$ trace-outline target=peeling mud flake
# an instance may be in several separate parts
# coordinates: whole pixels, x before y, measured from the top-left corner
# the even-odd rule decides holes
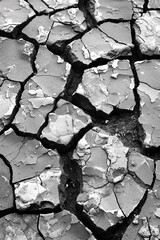
[[[0,29],[1,29],[7,32],[10,32],[17,26],[28,20],[28,18],[33,16],[34,15],[35,15],[34,11],[30,8],[28,3],[26,1],[22,0],[2,0],[4,1],[0,1]]]
[[[35,64],[36,62],[37,73],[32,79],[42,90],[44,94],[44,95],[48,95],[50,97],[56,97],[63,91],[63,87],[65,84],[65,82],[70,66],[68,63],[63,63],[65,62],[58,63],[58,57],[50,52],[45,46],[40,46],[36,59]]]
[[[135,103],[133,91],[134,85],[134,80],[128,60],[115,60],[110,62],[106,65],[104,65],[94,68],[89,69],[84,72],[82,79],[82,83],[78,85],[77,93],[81,94],[88,98],[91,103],[97,110],[101,110],[108,114],[112,111],[114,106],[119,107],[117,108],[124,109],[133,110]]]
[[[10,214],[0,219],[0,239],[7,240],[14,240],[12,239],[21,240],[33,240],[31,239],[38,240],[42,240],[42,238],[39,234],[38,232],[37,225],[38,217],[34,215],[27,215],[23,214],[23,215],[14,214]]]
[[[132,5],[131,1],[125,0],[120,1],[120,2],[117,0],[111,0],[113,1],[107,0],[97,0],[93,1],[93,0],[90,2],[95,5],[94,6],[93,8],[89,3],[88,9],[98,22],[99,21],[109,19],[113,19],[130,20],[132,17],[132,13],[133,15],[132,9]]]
[[[152,184],[154,171],[154,164],[153,160],[146,157],[139,153],[135,152],[134,152],[130,154],[129,157],[128,167],[129,171],[134,172],[139,179],[143,181],[143,183],[150,186]]]
[[[0,146],[1,152],[7,159],[10,163],[13,170],[13,183],[26,179],[30,178],[35,176],[49,166],[50,167],[59,167],[59,156],[57,152],[55,151],[51,151],[46,149],[41,146],[40,142],[39,142],[35,140],[29,140],[19,137],[12,132],[12,131],[9,133],[5,132],[5,134],[1,135],[0,142]]]
[[[46,115],[48,114],[48,112],[52,110],[53,106],[54,98],[51,97],[45,94],[44,95],[43,89],[32,80],[29,80],[25,86],[20,102],[20,106],[19,110],[14,119],[13,124],[17,126],[20,131],[36,134],[41,125],[44,123]]]
[[[40,215],[39,225],[39,228],[41,232],[46,239],[61,240],[74,240],[81,239],[85,240],[89,239],[90,235],[90,234],[87,230],[79,221],[75,216],[65,210],[59,213],[53,214]]]
[[[33,52],[34,46],[30,43],[23,40],[16,40],[6,39],[4,38],[0,43],[0,71],[2,75],[8,77],[9,79],[22,82],[23,81],[33,72],[32,69],[30,61],[31,60],[31,56]]]
[[[145,189],[141,187],[128,175],[127,175],[124,180],[120,183],[116,184],[114,190],[116,196],[119,204],[121,208],[126,216],[130,216],[129,215],[139,203],[143,197],[145,192]]]
[[[8,125],[11,116],[13,112],[13,110],[16,104],[16,97],[18,92],[20,88],[20,84],[18,83],[13,82],[6,80],[5,80],[0,87],[0,131],[4,129],[3,128],[7,123]]]
[[[53,23],[53,21],[47,16],[43,15],[41,16],[37,16],[24,28],[22,32],[26,34],[29,37],[34,39],[38,41],[38,43],[45,43],[48,37],[51,27]]]
[[[45,201],[49,201],[55,205],[59,204],[59,200],[58,189],[59,179],[61,172],[59,168],[55,169],[52,169],[45,171],[38,176],[29,180],[23,181],[14,185],[15,189],[16,203],[16,207],[19,209],[24,209],[37,202]]]
[[[84,35],[81,39],[83,45],[82,48],[80,55],[80,60],[79,57],[79,51],[77,51],[76,47],[77,43],[76,41],[80,44],[82,43],[78,40],[76,40],[70,47],[71,48],[70,53],[70,54],[73,59],[72,61],[81,61],[85,64],[87,60],[91,62],[98,59],[98,58],[102,58],[110,60],[120,56],[126,56],[131,55],[131,47],[132,45],[130,39],[130,34],[129,29],[127,30],[123,24],[118,24],[116,25],[112,23],[105,23],[101,25],[101,28],[106,32],[102,32],[99,28],[94,28],[90,31],[85,34]],[[106,35],[107,31],[105,29],[105,25],[108,25],[116,28],[116,31],[120,31],[123,27],[126,33],[124,39],[122,36],[120,43],[116,38],[117,36],[110,30],[108,31],[111,31],[111,34]],[[83,59],[82,57],[83,54]]]
[[[160,144],[160,110],[159,112],[160,96],[159,92],[160,88],[160,85],[158,80],[159,76],[160,68],[160,64],[159,60],[149,60],[151,61],[136,62],[135,64],[140,82],[140,84],[138,88],[138,92],[140,96],[141,114],[139,118],[139,121],[142,125],[146,135],[144,142],[146,145],[153,146],[159,146]]]
[[[78,117],[77,110],[70,104],[67,105],[62,107],[62,113],[59,107],[55,113],[50,113],[49,116],[49,122],[47,127],[43,129],[41,137],[43,138],[44,137],[48,139],[49,140],[60,143],[65,144],[69,143],[73,136],[75,134],[81,129],[87,125],[87,123],[91,121],[89,117],[88,118],[82,117],[82,119],[79,115]],[[67,108],[65,111],[65,107]]]
[[[83,12],[81,11],[77,8],[71,8],[66,10],[60,11],[51,16],[51,19],[55,22],[64,23],[64,24],[72,26],[75,32],[81,32],[85,30],[86,30],[87,27]]]
[[[69,7],[73,5],[78,4],[78,0],[57,0],[59,1],[55,0],[44,0],[44,1],[50,8],[57,9],[63,9],[67,7]]]
[[[142,17],[138,18],[135,23],[134,26],[135,31],[136,35],[136,39],[139,45],[140,50],[142,54],[148,55],[151,56],[155,54],[158,55],[160,55],[160,17],[160,11],[150,11],[148,12],[143,14]]]
[[[10,186],[11,180],[11,173],[9,168],[8,167],[0,157],[0,187],[0,210],[5,210],[5,209],[13,207],[13,190],[11,184]]]

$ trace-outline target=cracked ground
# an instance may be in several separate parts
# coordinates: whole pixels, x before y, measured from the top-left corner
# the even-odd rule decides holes
[[[154,0],[0,0],[0,7],[0,185],[0,240],[144,240],[160,240],[160,79],[160,0]]]

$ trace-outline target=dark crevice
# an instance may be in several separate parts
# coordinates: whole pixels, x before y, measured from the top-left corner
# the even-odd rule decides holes
[[[112,120],[116,118],[117,119],[120,115],[130,113],[128,114],[133,113],[133,111],[124,109],[120,109],[116,107],[113,106],[113,111],[109,114],[106,113],[101,110],[96,110],[96,109],[86,97],[80,94],[76,93],[71,97],[71,99],[70,100],[73,105],[75,105],[83,110],[83,111],[91,116],[93,122],[96,123],[105,123],[106,120]]]
[[[68,44],[72,43],[74,41],[83,37],[83,35],[89,31],[89,29],[88,29],[84,30],[84,31],[80,33],[80,32],[75,35],[75,36],[70,39],[66,40],[61,40],[54,43],[53,44],[48,41],[47,40],[46,45],[49,51],[51,51],[53,54],[58,55],[65,59],[65,61],[69,62],[70,63],[71,63],[69,59],[68,58],[68,54],[65,54],[69,51],[66,50]],[[63,24],[65,25],[64,22]],[[49,36],[48,37],[49,39]]]
[[[132,56],[128,56],[130,55],[126,56],[119,56],[112,59],[103,58],[99,58],[95,60],[93,60],[88,66],[87,65],[85,69],[90,69],[88,68],[96,67],[107,64],[112,61],[116,59],[121,60],[131,60]]]
[[[89,114],[92,118],[93,122],[103,122],[104,124],[105,120],[108,120],[109,119],[109,115],[100,110],[97,111],[96,109],[85,96],[81,95],[82,94],[75,93],[71,98],[71,100],[70,100],[73,105],[75,105],[80,108],[87,114]]]
[[[148,9],[148,6],[149,0],[144,0],[143,11],[143,13],[146,13]]]
[[[132,62],[138,61],[142,60],[142,54],[139,48],[139,45],[136,39],[136,35],[134,27],[135,21],[135,19],[132,19],[130,22],[131,35],[132,39],[132,43],[134,47],[131,49],[132,53]]]
[[[134,111],[137,117],[137,119],[140,115],[140,97],[138,93],[137,89],[139,85],[139,80],[137,72],[133,61],[130,61],[131,68],[133,73],[134,79],[134,83],[135,85],[133,91],[135,99],[135,102],[136,104],[134,108]]]
[[[144,155],[155,160],[159,160],[160,158],[160,146],[156,147],[154,146],[150,146],[152,147],[143,147],[143,155]]]
[[[38,15],[38,11],[36,9],[35,10],[33,6],[28,0],[24,0],[27,4],[28,2],[29,7],[34,11],[36,15]]]
[[[0,30],[0,37],[5,37],[11,39],[13,39],[12,33],[10,32],[5,32],[4,30]]]
[[[46,201],[41,201],[39,204],[39,202],[31,204],[30,206],[24,209],[15,209],[15,213],[22,215],[23,214],[43,214],[58,213],[62,211],[61,206],[60,208],[60,204],[59,204],[55,206],[54,207],[53,203]]]
[[[37,134],[26,132],[24,132],[18,129],[18,127],[14,124],[10,124],[10,128],[12,128],[16,134],[18,136],[22,137],[26,137],[30,139],[34,139],[38,140],[39,139],[37,135]]]
[[[24,209],[17,209],[16,206],[3,210],[0,210],[0,218],[1,218],[10,214],[11,214],[15,213],[20,215],[27,214],[31,215],[33,214],[40,215],[38,214],[43,214],[58,213],[62,211],[60,204],[59,204],[55,206],[50,202],[44,201],[40,202],[42,203],[36,203],[32,204],[28,207]]]
[[[18,25],[13,29],[12,34],[12,35],[14,39],[18,39],[21,38],[21,34],[23,29],[37,16],[35,15],[33,15],[33,16],[29,18],[24,22]]]
[[[0,210],[0,218],[1,218],[10,214],[16,213],[15,212],[15,208],[13,207],[11,208],[9,208],[4,210]]]
[[[84,14],[88,28],[91,29],[92,29],[92,28],[97,26],[97,22],[96,20],[91,13],[89,9],[93,8],[93,9],[95,8],[94,3],[90,3],[92,2],[89,0],[79,0],[78,5],[79,8]],[[92,6],[90,5],[92,4]]]
[[[67,99],[69,100],[74,92],[77,90],[79,84],[81,83],[84,70],[84,66],[79,63],[80,64],[76,64],[77,62],[76,63],[72,65],[70,72],[67,78],[67,81],[64,88],[64,99],[66,96],[66,101]]]
[[[93,128],[93,123],[89,123],[87,126],[79,130],[79,132],[75,134],[74,135],[70,141],[66,146],[65,148],[64,148],[59,145],[57,146],[57,150],[60,155],[63,154],[67,153],[68,152],[73,151],[76,147],[78,143],[83,137],[87,132]]]

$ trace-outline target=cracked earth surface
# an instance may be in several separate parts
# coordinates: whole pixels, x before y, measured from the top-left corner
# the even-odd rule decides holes
[[[160,81],[160,0],[23,0],[0,0],[0,7],[0,186],[0,240],[95,240],[156,240],[160,239]]]

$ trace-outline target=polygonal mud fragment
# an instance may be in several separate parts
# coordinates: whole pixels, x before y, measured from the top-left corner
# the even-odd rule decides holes
[[[10,184],[11,178],[11,174],[10,170],[7,165],[6,165],[2,159],[1,157],[0,160],[0,187],[0,210],[5,210],[5,209],[13,207],[13,190]]]
[[[88,9],[93,16],[94,16],[97,21],[99,21],[107,19],[113,19],[130,20],[132,17],[132,13],[133,15],[132,9],[132,5],[131,1],[123,0],[119,2],[118,0],[111,0],[113,1],[107,0],[92,0],[90,6],[90,2],[88,5]]]
[[[23,40],[14,40],[2,38],[4,39],[0,41],[0,71],[1,75],[5,76],[10,79],[13,80],[22,82],[23,81],[32,73],[32,69],[30,61],[34,48],[33,44],[30,43]]]
[[[42,147],[40,143],[36,140],[28,140],[24,138],[20,137],[17,136],[14,132],[10,131],[9,131],[4,134],[0,136],[0,144],[1,154],[3,154],[7,159],[10,163],[13,170],[13,183],[26,179],[36,176],[39,173],[43,171],[47,167],[59,167],[59,157],[56,151],[54,151],[48,150]]]
[[[0,1],[0,29],[4,30],[5,31],[10,32],[18,25],[28,20],[28,18],[34,15],[36,15],[35,14],[31,8],[30,8],[28,3],[26,1],[22,0],[6,0],[4,1]]]
[[[62,41],[73,40],[71,39],[77,35],[77,34],[70,25],[68,25],[58,22],[54,22],[54,23],[50,31],[49,37],[48,37],[47,41],[47,45],[49,45],[49,46],[58,42],[64,42]]]
[[[148,12],[143,14],[142,17],[138,18],[135,23],[134,26],[135,31],[136,35],[136,39],[139,45],[140,50],[142,54],[149,55],[151,56],[155,54],[160,55],[160,31],[160,12],[158,11],[150,11]]]
[[[57,0],[59,1],[55,0],[44,0],[44,1],[50,8],[57,9],[63,9],[71,6],[75,4],[78,4],[78,0]]]
[[[149,8],[155,9],[160,8],[160,1],[158,0],[149,0],[148,7]]]
[[[45,43],[48,37],[50,30],[52,26],[53,22],[48,16],[43,15],[41,16],[37,16],[23,29],[23,33],[24,33],[29,37],[35,39],[40,43]]]
[[[0,85],[0,132],[6,124],[9,123],[10,118],[14,108],[16,104],[16,100],[17,94],[20,88],[20,84],[15,82],[13,82],[6,80],[2,80],[1,84]]]
[[[111,60],[117,57],[122,56],[126,56],[131,55],[131,49],[132,45],[130,32],[128,27],[127,29],[125,25],[126,24],[121,23],[119,24],[109,23],[105,23],[100,26],[100,29],[96,28],[94,28],[85,34],[83,36],[80,41],[79,39],[75,41],[68,46],[69,50],[69,53],[71,57],[73,62],[80,61],[84,63],[85,64],[89,63],[99,58],[102,58]],[[125,31],[125,35],[118,35],[110,29],[108,31],[104,28],[109,27],[113,29],[116,29],[116,32],[121,32],[121,30]],[[77,47],[82,49],[81,52],[77,51]]]
[[[36,83],[32,80],[29,80],[25,86],[24,90],[21,97],[20,103],[20,107],[18,113],[17,113],[13,122],[18,128],[20,131],[34,133],[36,134],[41,125],[44,123],[46,115],[52,110],[53,106],[54,98],[51,97],[44,93],[42,88]]]
[[[143,183],[147,185],[151,185],[153,180],[154,168],[154,161],[152,159],[148,158],[141,154],[137,152],[133,152],[129,155],[128,170],[135,173],[138,178],[142,181],[143,181]]]
[[[43,138],[44,137],[48,139],[49,140],[60,143],[65,144],[69,143],[73,136],[75,134],[81,129],[87,125],[91,120],[88,116],[84,114],[84,117],[79,115],[78,116],[78,112],[77,108],[74,109],[73,105],[70,104],[66,102],[65,102],[54,112],[56,113],[50,113],[49,115],[49,119],[48,126],[43,129],[41,137]]]
[[[124,109],[133,110],[135,103],[133,91],[134,85],[134,80],[130,65],[128,60],[114,60],[105,65],[99,66],[98,67],[85,70],[82,78],[82,82],[77,89],[77,93],[81,94],[88,98],[91,103],[97,110],[101,110],[108,114],[112,111],[114,106]]]
[[[55,205],[59,204],[59,200],[58,189],[59,179],[61,172],[59,168],[53,168],[42,173],[38,176],[29,180],[23,181],[14,185],[15,188],[16,206],[19,209],[24,209],[37,202],[46,201],[52,202]]]
[[[61,211],[63,212],[53,214],[41,215],[40,217],[39,224],[39,228],[41,232],[46,239],[60,240],[64,240],[69,239],[69,240],[86,239],[86,240],[89,239],[90,235],[86,228],[81,224],[75,216],[66,211]]]
[[[59,62],[59,58],[55,55],[50,52],[45,46],[40,46],[39,50],[36,57],[36,62],[35,60],[37,71],[38,71],[36,75],[32,78],[35,83],[41,88],[44,94],[44,95],[48,95],[50,97],[56,97],[63,91],[63,87],[65,84],[65,80],[67,75],[70,68],[70,66],[68,63],[64,63],[63,60]]]
[[[13,239],[26,240],[33,240],[31,239],[38,240],[42,240],[42,238],[39,234],[38,232],[37,225],[38,217],[35,215],[27,215],[23,214],[23,215],[14,214],[10,214],[0,219],[0,239],[9,240]]]
[[[63,23],[67,25],[71,25],[75,32],[81,32],[85,30],[86,30],[86,23],[83,12],[82,12],[77,8],[71,8],[66,10],[60,11],[59,11],[53,15],[51,17],[52,20],[56,22]]]
[[[47,13],[53,10],[49,8],[48,8],[46,4],[41,0],[28,0],[28,4],[29,2],[37,12],[47,12]]]
[[[138,92],[140,96],[141,114],[139,118],[139,121],[142,125],[146,135],[144,142],[146,145],[155,146],[159,146],[160,144],[160,121],[159,112],[160,96],[159,92],[160,88],[160,84],[158,80],[159,79],[160,67],[160,61],[158,60],[147,60],[149,61],[136,62],[135,64],[140,82],[140,84],[138,88]]]
[[[101,24],[99,27],[100,30],[110,38],[111,38],[119,43],[124,44],[125,44],[131,47],[133,46],[132,44],[131,33],[130,24],[129,22],[125,22],[115,23],[108,22]],[[123,34],[120,33],[124,32],[123,33]]]
[[[126,216],[130,216],[129,215],[139,203],[143,197],[145,192],[145,189],[141,187],[128,175],[127,175],[122,182],[115,185],[114,191],[116,195],[118,202],[121,208]]]

